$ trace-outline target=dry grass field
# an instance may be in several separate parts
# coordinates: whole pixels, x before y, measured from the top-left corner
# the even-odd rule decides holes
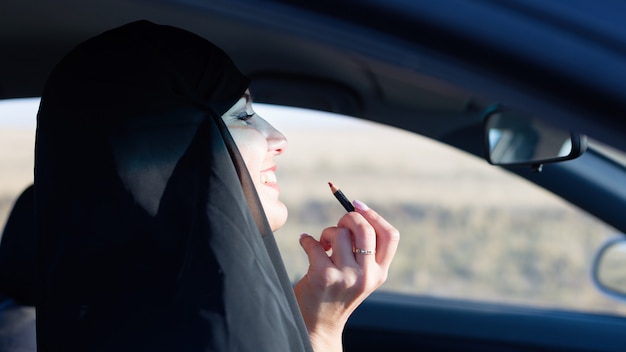
[[[290,141],[287,153],[277,158],[282,198],[290,210],[289,221],[276,235],[291,277],[296,281],[307,269],[306,258],[298,243],[299,234],[306,232],[317,237],[324,227],[333,226],[344,211],[330,193],[327,182],[335,182],[349,197],[360,199],[381,213],[402,232],[401,244],[388,281],[382,289],[418,294],[619,314],[626,315],[624,305],[609,300],[597,292],[589,279],[589,264],[594,251],[614,231],[551,195],[472,157],[463,156],[452,150],[407,133],[388,128],[357,127],[330,132],[309,124],[305,129],[295,124],[275,121],[276,126],[284,131]],[[32,180],[34,132],[28,130],[4,129],[0,131],[0,223],[5,223],[7,213],[15,198]]]

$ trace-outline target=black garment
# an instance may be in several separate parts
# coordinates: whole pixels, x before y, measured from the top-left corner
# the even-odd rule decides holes
[[[59,63],[47,82],[38,116],[35,167],[35,185],[39,288],[37,312],[38,349],[42,351],[286,351],[311,350],[305,327],[272,234],[243,161],[220,116],[242,96],[249,83],[222,51],[198,36],[180,29],[140,21],[109,31],[78,46]]]

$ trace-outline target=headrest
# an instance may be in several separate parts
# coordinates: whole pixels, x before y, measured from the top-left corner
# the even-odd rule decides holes
[[[20,304],[34,306],[36,293],[35,287],[36,277],[36,250],[34,204],[34,188],[32,184],[19,196],[14,205],[3,231],[0,246],[0,292]]]

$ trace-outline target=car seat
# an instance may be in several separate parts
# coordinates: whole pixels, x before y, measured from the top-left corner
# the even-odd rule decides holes
[[[5,225],[0,243],[0,352],[36,352],[35,317],[35,311],[36,291],[35,287],[36,277],[36,265],[34,199],[34,187],[31,185],[23,191],[16,201]]]

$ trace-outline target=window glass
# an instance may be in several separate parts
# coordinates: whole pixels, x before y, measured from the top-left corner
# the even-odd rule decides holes
[[[36,114],[38,109],[39,99],[13,99],[5,101],[0,100],[0,226],[3,228],[13,203],[19,194],[33,182],[34,148]]]
[[[327,182],[334,182],[349,198],[362,200],[383,215],[401,231],[401,243],[387,282],[381,289],[411,294],[626,315],[626,305],[603,296],[593,285],[589,275],[592,256],[601,243],[615,234],[615,230],[548,192],[483,160],[415,134],[386,126],[343,117],[325,117],[304,111],[257,106],[256,111],[288,136],[289,145],[285,153],[277,158],[281,197],[288,207],[290,214],[287,224],[275,233],[289,273],[294,282],[307,271],[307,259],[298,243],[299,234],[305,232],[318,237],[324,227],[335,225],[344,210],[330,193]]]

